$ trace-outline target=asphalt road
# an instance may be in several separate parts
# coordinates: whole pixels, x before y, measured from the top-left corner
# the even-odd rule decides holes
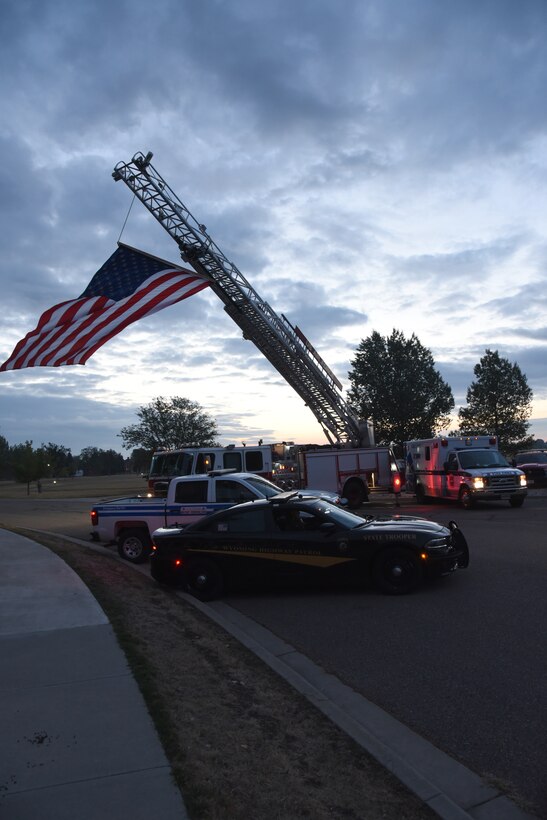
[[[471,552],[470,567],[406,597],[385,597],[374,592],[337,589],[230,596],[225,601],[277,634],[331,673],[483,777],[493,778],[496,784],[534,803],[539,816],[547,818],[547,492],[529,497],[521,510],[494,504],[466,512],[453,505],[405,505],[399,512],[419,514],[441,522],[457,519],[468,540]]]
[[[547,490],[532,492],[521,509],[492,504],[467,511],[453,505],[417,505],[407,502],[389,512],[414,513],[445,523],[453,517],[463,529],[471,548],[471,567],[404,597],[385,597],[374,592],[336,588],[317,590],[295,589],[227,596],[224,601],[268,628],[347,684],[483,777],[489,777],[512,795],[532,801],[539,817],[547,817]],[[0,525],[34,527],[89,540],[89,499],[50,500],[38,499],[0,500]],[[376,512],[372,504],[365,511]]]

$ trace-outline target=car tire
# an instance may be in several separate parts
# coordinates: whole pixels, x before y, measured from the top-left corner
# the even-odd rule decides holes
[[[368,500],[368,492],[362,481],[353,479],[346,484],[343,491],[343,495],[347,500],[349,509],[355,509]]]
[[[145,529],[123,529],[118,537],[118,553],[123,559],[135,564],[143,563],[148,559],[151,546],[151,540],[149,534]]]
[[[383,550],[377,555],[374,562],[372,575],[375,587],[385,594],[398,595],[409,593],[418,587],[423,581],[423,569],[419,559],[411,549],[395,547]]]
[[[517,508],[522,506],[524,502],[524,496],[511,496],[509,499],[509,503],[511,507]]]
[[[186,569],[186,588],[188,592],[199,600],[204,602],[213,600],[221,595],[224,585],[222,573],[217,564],[207,559],[196,558],[189,563]]]
[[[464,509],[471,509],[475,507],[475,500],[470,490],[466,486],[460,491],[459,500]]]

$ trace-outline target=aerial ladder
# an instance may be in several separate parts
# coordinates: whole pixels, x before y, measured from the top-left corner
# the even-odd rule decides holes
[[[244,338],[252,341],[278,372],[296,392],[315,415],[331,445],[368,446],[374,444],[371,425],[358,419],[352,407],[346,403],[341,393],[342,385],[298,327],[293,326],[282,313],[280,317],[256,292],[235,265],[224,254],[207,233],[205,225],[198,222],[152,165],[153,153],[137,153],[129,163],[117,163],[112,175],[115,181],[122,180],[177,243],[182,259],[194,269],[196,273],[209,281],[211,288],[224,304],[224,309],[242,331]]]

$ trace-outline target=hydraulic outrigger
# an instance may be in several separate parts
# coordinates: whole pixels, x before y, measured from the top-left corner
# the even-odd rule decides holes
[[[355,413],[341,395],[342,385],[300,330],[289,322],[285,316],[279,316],[256,292],[237,268],[214,243],[203,224],[198,222],[152,165],[150,151],[146,156],[138,152],[129,163],[117,163],[113,173],[114,181],[123,180],[176,242],[183,260],[201,276],[209,280],[212,289],[224,304],[224,309],[241,329],[245,338],[251,340],[312,411],[322,427],[329,443],[350,446],[369,446],[374,444],[368,423],[359,421]]]

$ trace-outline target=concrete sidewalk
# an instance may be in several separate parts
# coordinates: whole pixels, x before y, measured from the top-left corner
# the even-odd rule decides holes
[[[0,528],[0,654],[2,671],[0,677],[0,819],[9,820],[95,820],[102,817],[111,820],[148,820],[151,816],[167,820],[184,820],[188,815],[149,713],[106,616],[83,582],[62,560],[44,546]]]

